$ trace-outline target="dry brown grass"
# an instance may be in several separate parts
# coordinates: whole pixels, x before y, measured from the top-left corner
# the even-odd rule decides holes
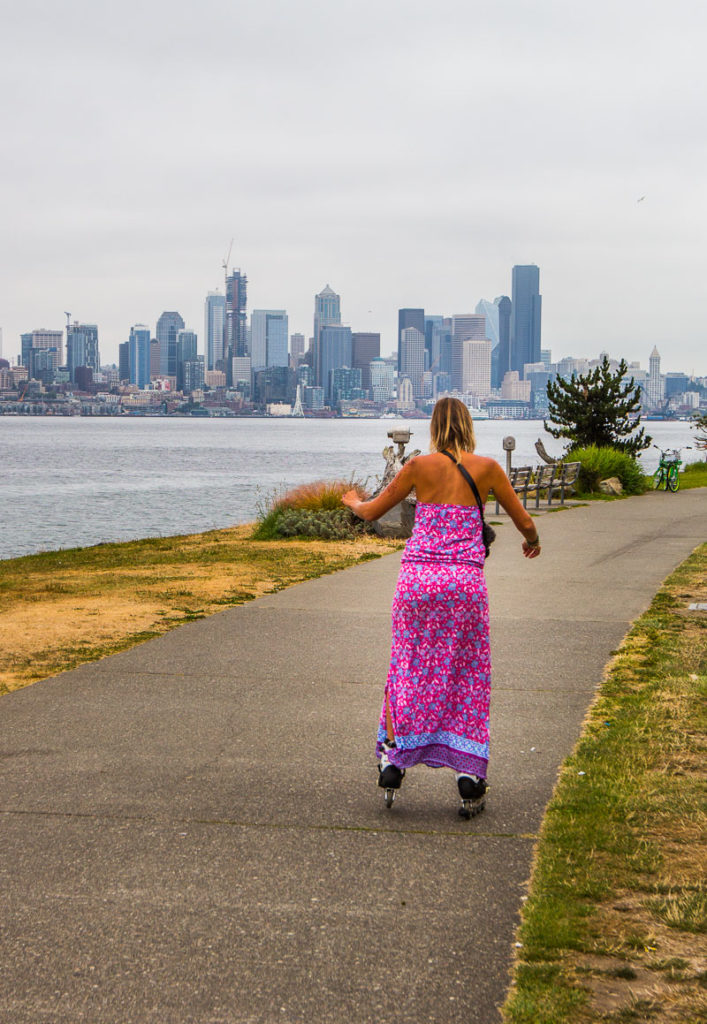
[[[210,533],[65,551],[0,562],[0,695],[79,664],[104,656],[163,633],[184,622],[212,614],[224,608],[397,549],[400,543],[366,535],[351,541],[252,541],[250,525]]]

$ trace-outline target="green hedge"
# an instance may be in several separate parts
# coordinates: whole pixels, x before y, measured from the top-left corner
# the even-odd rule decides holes
[[[566,457],[567,461],[581,462],[581,467],[578,483],[578,490],[585,493],[598,493],[600,481],[612,477],[619,477],[625,494],[631,495],[644,493],[647,488],[646,478],[641,468],[635,459],[629,455],[610,447],[587,446],[570,451]]]

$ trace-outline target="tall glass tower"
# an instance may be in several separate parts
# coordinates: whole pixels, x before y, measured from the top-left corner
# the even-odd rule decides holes
[[[224,350],[226,311],[226,300],[224,295],[218,291],[208,293],[205,302],[205,330],[204,334],[206,354],[206,369],[211,370],[224,370]]]
[[[178,331],[185,328],[184,320],[177,311],[164,311],[156,323],[156,336],[159,348],[160,376],[171,376],[177,378],[177,339]]]
[[[541,308],[542,298],[539,292],[539,268],[535,265],[515,265],[512,270],[512,303],[510,327],[510,369],[518,371],[522,380],[524,364],[541,362]]]
[[[327,284],[323,290],[315,296],[314,323],[313,327],[315,384],[322,386],[326,389],[328,385],[328,380],[324,379],[320,341],[322,329],[326,326],[341,325],[340,295],[334,292],[332,288]]]

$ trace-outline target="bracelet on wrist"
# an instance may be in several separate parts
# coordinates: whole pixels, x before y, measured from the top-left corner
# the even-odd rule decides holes
[[[540,541],[538,534],[535,539],[531,541],[526,539],[528,546],[532,548],[536,548],[540,546]]]

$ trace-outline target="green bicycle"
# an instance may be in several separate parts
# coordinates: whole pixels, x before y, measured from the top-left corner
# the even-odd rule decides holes
[[[672,492],[676,492],[679,488],[679,468],[682,463],[681,456],[681,449],[667,450],[662,450],[655,445],[654,446],[660,453],[660,460],[659,465],[653,476],[653,489],[660,489],[661,487]]]

